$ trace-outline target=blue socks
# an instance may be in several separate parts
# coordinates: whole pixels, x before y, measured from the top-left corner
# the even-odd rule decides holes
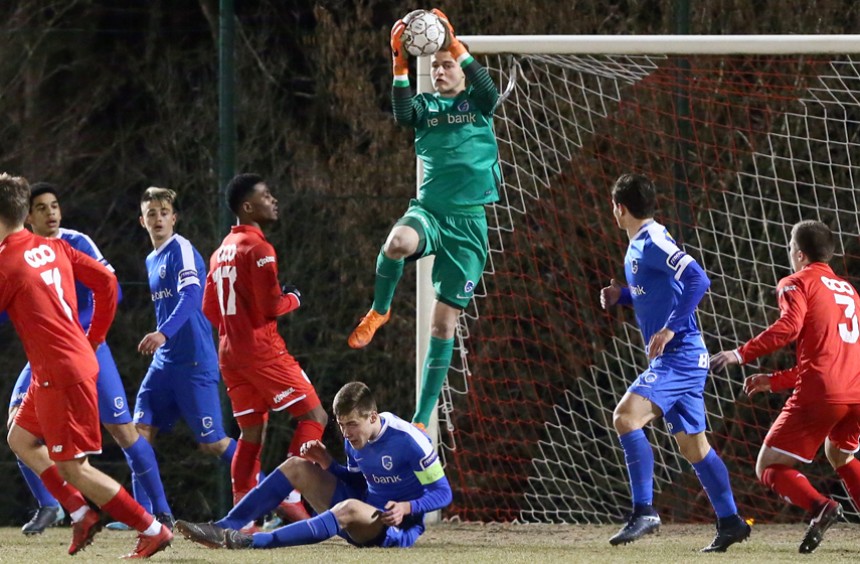
[[[619,436],[620,442],[625,455],[625,460],[628,471],[634,508],[638,506],[651,506],[653,499],[653,480],[654,460],[652,448],[643,430],[639,429]]]
[[[309,519],[294,523],[278,529],[270,533],[257,533],[253,535],[253,548],[274,548],[313,544],[326,540],[338,534],[340,527],[334,514],[329,510]]]
[[[164,492],[154,451],[149,443],[143,436],[139,436],[138,440],[131,446],[123,450],[129,466],[133,472],[133,487],[137,501],[143,505],[143,501],[137,498],[138,490],[145,491],[146,495],[151,502],[152,508],[152,513],[172,513]],[[135,485],[135,480],[139,481],[139,485]]]
[[[229,513],[215,524],[221,527],[239,530],[258,517],[275,509],[290,493],[294,488],[280,469],[276,469],[272,472],[233,507]]]
[[[30,490],[40,507],[53,506],[60,506],[59,502],[50,494],[37,474],[27,466],[18,458],[17,463],[22,474]]]
[[[702,461],[693,464],[694,469],[712,504],[718,519],[737,515],[737,509],[729,480],[729,474],[725,465],[715,451],[711,449]]]
[[[232,462],[237,446],[236,440],[231,438],[230,442],[224,452],[220,455],[219,459],[229,467],[231,466]]]

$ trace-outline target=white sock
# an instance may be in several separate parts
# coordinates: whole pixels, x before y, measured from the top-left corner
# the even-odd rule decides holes
[[[73,523],[80,522],[90,510],[90,509],[86,504],[70,514],[70,517]]]
[[[146,536],[155,536],[161,532],[162,525],[157,519],[153,518],[153,522],[142,534]]]

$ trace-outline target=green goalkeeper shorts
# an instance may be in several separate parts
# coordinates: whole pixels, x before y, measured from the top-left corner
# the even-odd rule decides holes
[[[431,255],[435,256],[432,272],[432,281],[437,299],[455,308],[464,309],[469,303],[483,272],[488,252],[488,227],[484,206],[476,206],[466,211],[454,213],[440,214],[431,211],[413,199],[403,217],[398,220],[397,225],[406,225],[416,230],[423,243],[423,250],[419,244],[419,252],[407,260],[414,260]]]

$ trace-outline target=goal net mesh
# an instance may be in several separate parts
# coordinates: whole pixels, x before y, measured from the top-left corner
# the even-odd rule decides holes
[[[647,366],[643,344],[630,308],[599,309],[599,290],[613,277],[622,281],[626,236],[614,223],[610,209],[610,185],[623,172],[640,172],[654,179],[660,192],[658,218],[709,274],[712,284],[697,313],[710,352],[737,346],[778,319],[775,283],[789,273],[787,247],[791,225],[801,219],[820,219],[835,229],[839,242],[832,268],[856,284],[860,265],[858,195],[853,178],[860,174],[860,64],[845,56],[647,56],[495,55],[480,58],[508,96],[495,113],[504,179],[500,202],[489,210],[491,251],[477,299],[461,317],[455,355],[440,405],[442,451],[456,496],[446,515],[467,520],[599,523],[618,522],[631,505],[624,458],[613,429],[611,412],[629,384]],[[785,503],[755,480],[757,450],[787,395],[748,398],[741,393],[744,375],[793,365],[793,350],[787,349],[746,367],[711,375],[706,388],[709,438],[728,466],[741,514],[766,522],[797,521],[803,512]],[[655,503],[665,519],[683,522],[712,521],[713,511],[690,465],[682,458],[661,420],[645,429],[655,451]],[[848,519],[859,519],[840,481],[821,454],[814,464],[803,467],[814,486],[842,502]]]

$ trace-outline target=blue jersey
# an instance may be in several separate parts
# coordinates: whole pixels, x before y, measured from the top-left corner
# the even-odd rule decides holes
[[[418,501],[429,489],[446,490],[450,497],[450,489],[440,461],[429,437],[411,424],[388,412],[380,413],[382,426],[378,435],[358,451],[345,441],[348,471],[362,474],[367,483],[366,503],[383,510],[387,501]],[[419,513],[438,508],[419,502],[417,507],[413,502],[413,511]]]
[[[213,341],[211,325],[202,312],[202,282],[206,277],[206,268],[202,257],[189,241],[178,234],[174,235],[146,257],[146,263],[152,300],[155,306],[157,329],[167,337],[165,344],[156,351],[152,363],[155,368],[179,365],[190,365],[196,370],[217,371],[217,355]]]
[[[685,288],[681,279],[688,268],[701,274],[696,277],[707,279],[693,258],[680,249],[663,225],[653,221],[644,225],[630,241],[625,258],[625,275],[636,318],[646,345],[653,334],[668,326],[676,333],[671,343],[672,349],[690,338],[701,336],[693,310],[701,297],[697,296],[694,303],[690,304],[688,300],[681,303]]]
[[[97,246],[90,237],[80,232],[71,229],[59,228],[59,238],[69,243],[71,247],[88,255],[101,263],[112,272],[115,272],[113,268],[104,257]],[[92,318],[93,308],[93,298],[92,291],[79,281],[75,281],[77,305],[78,309],[78,319],[84,331],[88,330]],[[121,292],[120,290],[118,300],[121,300]]]

